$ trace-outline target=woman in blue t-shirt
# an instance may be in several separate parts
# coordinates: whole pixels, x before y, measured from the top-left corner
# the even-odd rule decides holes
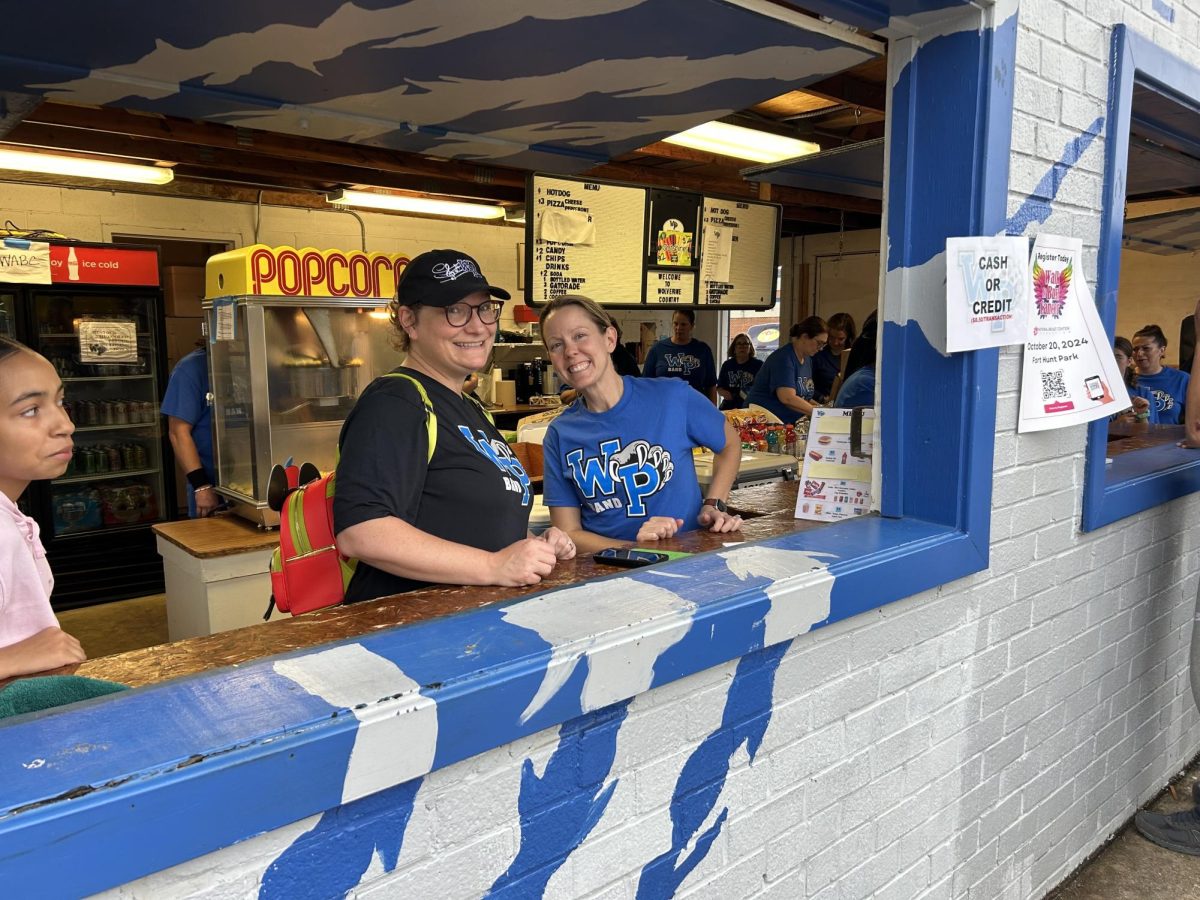
[[[811,316],[792,326],[789,335],[789,343],[772,352],[755,378],[746,398],[749,404],[763,407],[785,422],[794,422],[810,414],[816,405],[812,357],[826,345],[828,328],[824,320],[816,316]]]
[[[720,408],[724,410],[746,408],[746,394],[756,375],[763,365],[763,361],[755,358],[755,350],[752,342],[747,334],[741,333],[734,337],[729,348],[726,361],[722,364],[717,380],[717,393],[722,397]]]
[[[1153,397],[1160,424],[1181,424],[1184,420],[1184,407],[1189,379],[1189,375],[1178,369],[1164,367],[1162,363],[1167,345],[1167,340],[1159,325],[1148,325],[1134,334],[1132,341],[1134,362],[1137,368],[1138,386],[1148,390]]]
[[[559,377],[578,391],[578,399],[551,422],[544,440],[544,495],[553,525],[567,533],[580,550],[587,551],[669,538],[679,531],[701,527],[720,533],[740,529],[741,518],[726,512],[725,501],[737,474],[740,458],[740,438],[708,399],[678,378],[636,378],[617,375],[610,356],[617,338],[610,316],[591,299],[568,294],[549,302],[540,313],[541,335]],[[703,499],[696,476],[692,450],[699,445],[715,451],[712,481]]]

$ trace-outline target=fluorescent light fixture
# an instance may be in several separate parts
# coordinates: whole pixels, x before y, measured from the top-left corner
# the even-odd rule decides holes
[[[505,214],[502,207],[485,204],[378,193],[343,189],[326,196],[330,204],[382,209],[430,215],[480,219],[502,218]]]
[[[505,219],[507,223],[522,224],[526,224],[526,208],[522,206],[515,208],[505,210]]]
[[[55,154],[37,153],[0,147],[0,169],[98,179],[103,180],[162,185],[173,180],[173,169],[158,166],[65,156]]]
[[[711,121],[663,139],[666,142],[706,152],[764,163],[770,163],[812,154],[821,151],[818,144],[715,121]]]

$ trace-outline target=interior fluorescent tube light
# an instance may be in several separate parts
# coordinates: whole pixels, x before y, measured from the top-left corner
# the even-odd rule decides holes
[[[173,169],[158,166],[73,157],[0,148],[0,169],[89,178],[104,180],[163,185],[173,180]]]
[[[721,155],[763,163],[770,163],[812,154],[821,151],[819,144],[719,122],[713,121],[665,138],[664,142]]]
[[[499,206],[459,201],[453,201],[351,190],[341,190],[326,196],[329,204],[381,209],[430,215],[480,219],[502,218],[505,210]]]

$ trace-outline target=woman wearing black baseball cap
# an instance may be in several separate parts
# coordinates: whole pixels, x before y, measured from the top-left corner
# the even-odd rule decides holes
[[[360,561],[345,597],[350,602],[401,593],[431,583],[518,586],[535,584],[551,572],[557,560],[575,556],[574,543],[554,527],[536,539],[528,533],[528,518],[533,499],[529,478],[480,404],[460,391],[467,375],[486,367],[507,291],[489,284],[473,258],[458,250],[432,250],[414,258],[401,275],[391,313],[397,343],[408,355],[402,366],[366,387],[341,432],[333,517],[340,551]]]

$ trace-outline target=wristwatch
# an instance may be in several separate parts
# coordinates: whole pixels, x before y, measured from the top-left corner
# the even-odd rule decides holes
[[[717,498],[705,498],[702,505],[714,507],[718,512],[725,513],[727,512],[727,506],[725,502]]]

